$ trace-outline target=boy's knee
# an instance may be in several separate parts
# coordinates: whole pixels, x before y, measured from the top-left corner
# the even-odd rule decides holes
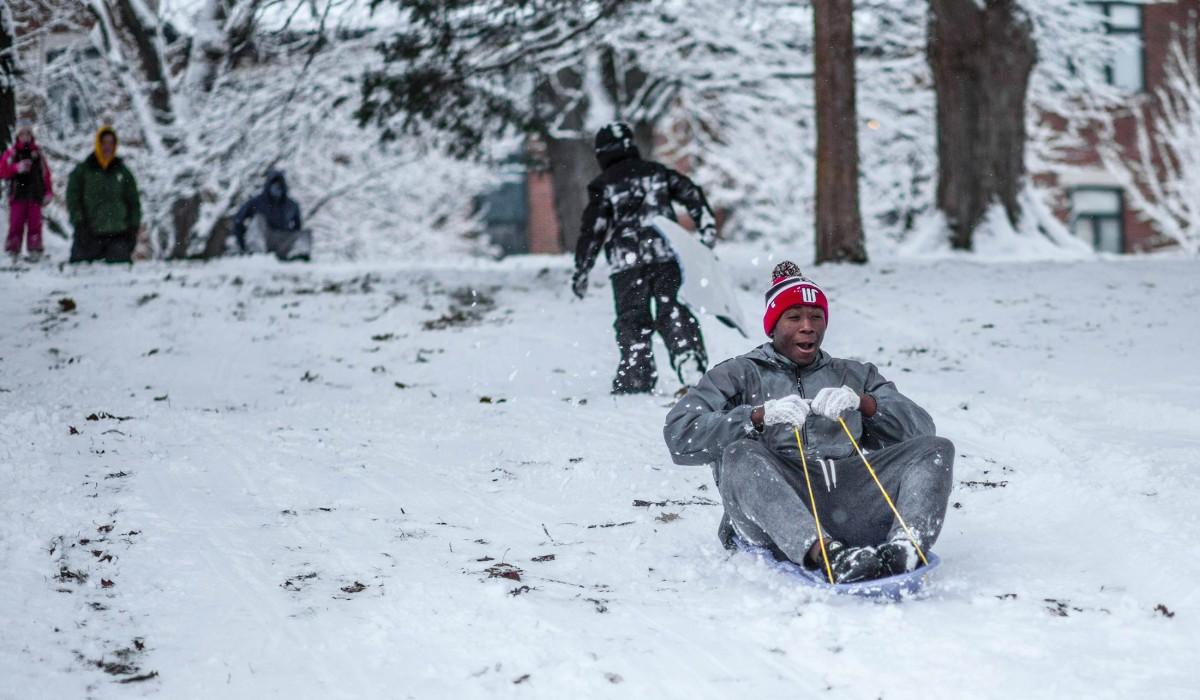
[[[725,447],[722,453],[722,463],[744,463],[755,460],[762,457],[765,448],[760,441],[749,439],[740,439],[731,443]]]
[[[747,452],[747,440],[737,440],[726,446],[722,451],[721,460],[722,472],[743,461]]]
[[[931,462],[937,466],[949,467],[953,465],[955,451],[954,444],[949,439],[938,436],[923,436],[912,439],[912,447],[920,454],[929,458]]]
[[[721,460],[719,466],[720,475],[719,483],[722,487],[737,480],[737,475],[746,473],[752,470],[761,460],[760,453],[763,448],[757,441],[746,439],[740,439],[726,446],[722,452]]]
[[[955,448],[953,442],[945,437],[935,436],[931,439],[933,451],[937,457],[943,460],[946,466],[952,466],[955,454]]]

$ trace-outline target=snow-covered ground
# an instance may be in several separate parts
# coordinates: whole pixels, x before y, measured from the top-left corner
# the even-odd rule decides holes
[[[729,555],[714,537],[720,510],[708,469],[673,466],[660,436],[675,381],[661,381],[663,396],[612,398],[607,393],[616,356],[609,291],[601,280],[584,303],[570,300],[565,258],[530,258],[443,266],[281,265],[268,260],[0,272],[0,698],[469,698],[474,697],[1195,698],[1199,626],[1200,448],[1200,278],[1194,261],[1145,259],[987,265],[947,260],[808,270],[832,295],[828,351],[871,360],[928,409],[958,449],[953,507],[937,551],[944,560],[925,598],[885,605],[812,593],[747,554]],[[743,254],[735,269],[748,318],[757,319],[770,262]],[[753,344],[705,320],[714,359],[742,352]]]

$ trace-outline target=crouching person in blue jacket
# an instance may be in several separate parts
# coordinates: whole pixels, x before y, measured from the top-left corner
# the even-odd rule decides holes
[[[310,261],[312,249],[312,236],[309,230],[302,228],[300,208],[297,202],[289,196],[286,179],[283,171],[273,170],[267,174],[266,182],[261,193],[247,201],[234,216],[232,234],[241,253],[273,253],[280,261]]]
[[[788,261],[775,266],[764,317],[764,329],[772,341],[712,368],[669,412],[663,432],[676,464],[711,464],[725,510],[719,534],[725,546],[733,548],[736,538],[747,544],[769,548],[777,556],[807,567],[825,569],[794,430],[800,431],[832,575],[841,584],[908,572],[919,566],[919,556],[838,421],[843,418],[924,552],[928,552],[941,532],[951,489],[954,445],[936,434],[931,416],[884,378],[873,364],[832,357],[820,348],[830,314],[826,294]]]

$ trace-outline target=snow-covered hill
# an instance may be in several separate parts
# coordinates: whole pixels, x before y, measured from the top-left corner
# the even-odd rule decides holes
[[[1194,698],[1200,595],[1196,592],[1200,445],[1200,278],[1192,261],[1164,260],[992,264],[934,261],[810,269],[832,296],[828,351],[870,360],[931,412],[958,450],[953,508],[937,551],[944,560],[926,598],[891,606],[812,594],[748,555],[725,553],[714,537],[720,509],[708,470],[673,466],[661,441],[661,424],[676,384],[663,380],[661,396],[612,398],[607,392],[615,359],[609,290],[600,285],[585,302],[570,301],[564,258],[526,259],[435,267],[320,265],[287,268],[269,260],[0,272],[0,698],[468,698],[473,697]],[[736,270],[748,318],[758,318],[769,262],[748,257]],[[713,358],[740,353],[753,344],[706,320]]]

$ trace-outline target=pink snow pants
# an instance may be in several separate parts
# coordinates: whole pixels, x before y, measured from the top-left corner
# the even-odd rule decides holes
[[[21,253],[22,241],[28,226],[27,252],[39,252],[43,251],[42,234],[42,212],[40,203],[29,200],[18,200],[14,199],[9,201],[10,208],[9,227],[5,248],[6,252],[13,254]]]

